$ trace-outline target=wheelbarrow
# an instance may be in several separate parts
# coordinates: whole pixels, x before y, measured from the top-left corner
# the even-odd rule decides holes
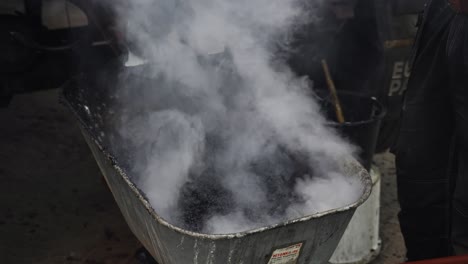
[[[64,88],[62,102],[69,108],[76,118],[84,136],[129,227],[159,264],[232,264],[236,263],[251,264],[316,264],[327,263],[335,249],[357,207],[365,201],[370,194],[372,186],[369,174],[356,160],[350,159],[342,162],[343,171],[347,176],[359,179],[362,185],[362,193],[357,201],[351,203],[347,206],[294,219],[278,224],[238,233],[214,235],[193,232],[173,225],[162,218],[152,207],[145,195],[135,184],[125,165],[130,160],[117,155],[114,150],[116,146],[111,146],[109,137],[112,137],[112,117],[108,117],[108,107],[113,99],[112,93],[115,83],[111,78],[115,73],[101,78],[78,78],[69,82]]]

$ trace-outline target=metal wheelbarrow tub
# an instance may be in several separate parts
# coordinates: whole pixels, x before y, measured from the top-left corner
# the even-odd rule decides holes
[[[343,161],[343,169],[351,177],[359,177],[363,187],[363,192],[359,200],[345,207],[315,214],[292,220],[279,224],[240,233],[221,235],[210,235],[192,232],[175,226],[161,218],[132,180],[131,176],[122,164],[128,161],[113,154],[106,137],[112,137],[101,131],[106,131],[106,122],[112,122],[107,118],[103,118],[105,109],[111,97],[106,91],[113,82],[105,78],[105,86],[96,85],[100,82],[82,80],[69,82],[64,88],[62,102],[67,105],[77,119],[83,134],[103,174],[124,217],[132,231],[147,249],[160,264],[232,264],[236,263],[251,264],[297,264],[314,264],[327,263],[338,244],[356,208],[366,200],[370,194],[372,186],[370,177],[366,170],[355,160]]]

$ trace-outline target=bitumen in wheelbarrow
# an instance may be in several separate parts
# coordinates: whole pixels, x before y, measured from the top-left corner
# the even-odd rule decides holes
[[[350,159],[342,162],[342,168],[346,175],[360,179],[363,191],[359,199],[347,206],[302,217],[274,225],[239,233],[216,235],[203,234],[183,229],[164,220],[151,206],[148,200],[135,184],[125,168],[124,163],[130,161],[122,159],[112,153],[110,144],[106,137],[107,133],[102,133],[111,127],[112,118],[105,117],[112,99],[112,80],[103,77],[101,82],[84,78],[69,82],[64,88],[63,101],[75,116],[86,140],[129,227],[159,264],[184,264],[188,263],[215,264],[241,263],[246,264],[316,264],[327,263],[338,244],[356,208],[367,199],[371,191],[371,180],[369,174],[357,161]]]

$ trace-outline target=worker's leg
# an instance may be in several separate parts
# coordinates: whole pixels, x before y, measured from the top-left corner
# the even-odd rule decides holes
[[[407,249],[407,256],[409,260],[416,260],[446,256],[450,254],[449,245],[449,183],[447,174],[450,152],[450,140],[452,136],[451,129],[452,125],[447,98],[443,96],[436,98],[432,98],[423,102],[412,102],[408,104],[404,113],[403,124],[400,132],[399,143],[396,159],[398,187],[398,193],[401,210],[399,216],[400,224]]]
[[[26,13],[29,18],[34,25],[39,28],[42,26],[42,0],[24,0],[24,4]]]
[[[398,192],[401,209],[399,216],[401,228],[407,249],[407,256],[409,260],[416,260],[446,256],[451,253],[449,234],[450,194],[449,189],[448,170],[450,151],[450,144],[453,133],[453,115],[451,111],[448,77],[448,72],[446,66],[446,43],[448,36],[448,30],[453,14],[449,7],[445,5],[445,1],[439,1],[439,6],[430,6],[417,50],[417,54],[405,98],[402,120],[402,125],[396,150],[396,157],[398,188]]]
[[[456,137],[456,148],[458,155],[457,178],[455,184],[455,190],[453,196],[453,215],[452,238],[454,249],[456,254],[468,254],[468,45],[468,17],[465,15],[457,15],[454,20],[451,27],[448,43],[448,62],[451,81],[452,97],[452,102],[455,115]]]

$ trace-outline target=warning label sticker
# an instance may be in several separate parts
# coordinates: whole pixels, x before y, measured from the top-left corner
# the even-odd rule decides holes
[[[300,251],[303,244],[299,243],[285,248],[278,249],[273,252],[268,264],[296,264],[299,257]]]

